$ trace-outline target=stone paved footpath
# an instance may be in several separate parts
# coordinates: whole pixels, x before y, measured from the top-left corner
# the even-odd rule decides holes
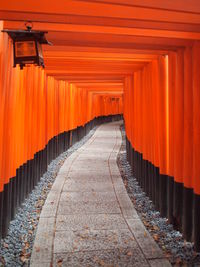
[[[41,214],[31,259],[31,267],[70,266],[92,267],[99,266],[124,266],[139,266],[141,267],[152,266],[164,267],[171,266],[167,260],[163,256],[162,252],[146,230],[126,192],[116,161],[121,144],[120,121],[106,124],[100,126],[88,142],[67,158],[60,170],[46,201]]]

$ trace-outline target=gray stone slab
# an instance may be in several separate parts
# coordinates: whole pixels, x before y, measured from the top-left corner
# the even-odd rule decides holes
[[[76,252],[77,251],[104,250],[120,248],[129,248],[127,247],[137,248],[137,244],[135,240],[129,230],[90,230],[90,231],[87,230],[83,231],[56,231],[55,235],[54,244],[54,253]]]
[[[95,172],[93,173],[97,172],[99,174],[103,174],[108,175],[109,173],[109,168],[108,166],[104,166],[103,164],[99,165],[95,165],[85,166],[80,166],[79,168],[79,165],[73,166],[70,170],[70,172],[76,171],[77,173],[77,171],[82,172],[80,171]]]
[[[67,171],[71,166],[77,159],[79,157],[77,154],[76,156],[69,158],[67,158],[67,159],[61,167],[59,172],[63,170]]]
[[[112,179],[111,177],[114,187],[118,187],[116,186],[120,187],[118,186],[124,187],[124,184],[121,178],[122,177],[120,177],[116,175],[114,175],[113,177],[112,175]]]
[[[53,217],[49,218],[40,218],[39,223],[37,229],[37,234],[41,233],[42,232],[47,232],[49,234],[53,234],[54,232],[55,222],[55,218],[51,218]]]
[[[116,167],[113,167],[114,164],[113,164],[111,165],[110,166],[110,171],[112,176],[120,176],[121,177],[120,171],[119,171],[118,167],[114,166]]]
[[[117,194],[120,194],[127,193],[124,185],[119,184],[115,184],[114,182],[114,187]]]
[[[51,204],[58,203],[60,197],[60,193],[59,193],[56,191],[50,191],[45,202],[45,206],[47,204]]]
[[[117,157],[118,153],[117,152],[115,157],[114,157],[111,155],[109,159],[109,165],[112,171],[112,168],[114,170],[118,170],[119,172],[119,169],[117,163]]]
[[[54,266],[59,267],[57,266],[70,267],[103,267],[101,266],[110,267],[145,267],[149,266],[149,265],[140,250],[136,247],[134,249],[132,248],[123,248],[119,249],[117,248],[113,250],[105,250],[77,252],[73,253],[59,254],[54,254]]]
[[[104,145],[106,144],[102,145],[98,144],[95,142],[94,142],[88,146],[83,150],[86,151],[90,151],[92,152],[97,151],[101,153],[107,152],[106,153],[112,152],[113,148],[113,147],[112,143],[111,145],[108,144]]]
[[[87,170],[89,169],[83,169],[80,171],[77,166],[77,168],[76,169],[70,170],[70,171],[67,177],[69,176],[70,177],[74,177],[78,176],[79,177],[81,175],[85,175],[102,176],[110,176],[110,173],[109,168],[93,169]]]
[[[110,157],[109,160],[109,165],[111,165],[114,164],[112,165],[116,164],[117,158],[114,158]]]
[[[114,140],[113,135],[107,136],[107,133],[105,134],[106,136],[104,136],[98,135],[98,138],[95,139],[95,144],[97,143],[102,145],[102,146],[106,144],[112,144],[114,147],[115,143],[115,138]]]
[[[54,217],[56,216],[56,212],[58,204],[58,202],[52,202],[45,204],[42,209],[42,211],[40,215],[41,218],[48,217]]]
[[[79,176],[74,176],[67,179],[66,181],[69,180],[73,180],[79,183],[80,183],[84,182],[83,183],[87,182],[90,183],[94,183],[98,182],[105,183],[107,182],[112,183],[111,177],[109,176],[97,175],[99,176],[89,175],[79,175],[81,176],[77,175]]]
[[[33,262],[29,265],[32,267],[52,267],[52,263],[50,262]]]
[[[66,166],[61,169],[60,168],[59,175],[62,175],[66,177],[64,178],[67,178],[69,171],[70,171],[73,164],[68,165],[70,166]]]
[[[83,150],[79,156],[79,160],[80,159],[84,157],[89,158],[97,158],[95,159],[102,158],[106,158],[108,157],[109,159],[111,152],[109,151],[105,151],[101,153],[97,153],[95,150],[91,150],[91,151],[84,149],[86,150]]]
[[[139,219],[138,215],[129,197],[127,193],[122,193],[124,194],[118,193],[117,192],[117,197],[123,214],[125,218],[134,219]]]
[[[119,170],[110,170],[111,176],[121,176]]]
[[[96,138],[96,139],[93,143],[88,146],[88,149],[93,148],[103,148],[107,149],[104,151],[108,151],[108,149],[111,153],[112,152],[115,145],[115,139],[114,142],[113,142],[110,137],[109,140],[108,139],[107,141],[105,137],[103,141],[103,139],[101,140],[98,139],[100,138]]]
[[[67,173],[61,174],[59,173],[56,178],[51,189],[51,191],[57,191],[58,193],[60,192],[65,181],[67,177]]]
[[[100,153],[96,154],[98,153],[89,152],[89,154],[87,151],[87,153],[83,151],[80,155],[79,158],[79,160],[87,159],[88,160],[105,160],[107,161],[109,159],[110,153]]]
[[[163,258],[163,254],[162,252],[156,243],[147,231],[142,222],[140,221],[142,220],[127,219],[128,224],[137,241],[143,252],[146,258],[148,259]]]
[[[106,166],[107,164],[108,166],[108,160],[104,158],[97,158],[99,159],[95,158],[90,158],[90,156],[88,160],[88,156],[84,156],[86,157],[84,159],[80,158],[77,160],[78,164],[83,165],[91,165],[95,164],[99,165],[97,164],[102,164]]]
[[[108,176],[109,172],[103,173],[86,172],[82,171],[84,172],[70,172],[66,180],[66,183],[69,180],[73,180],[78,182],[79,180],[82,181],[82,180],[84,181],[93,182],[91,181],[98,182],[103,182],[105,181],[112,182],[110,175],[109,174]]]
[[[60,202],[58,208],[58,213],[59,215],[76,214],[91,214],[89,213],[100,214],[105,213],[110,214],[117,213],[121,213],[120,209],[118,205],[117,201],[103,202],[91,202],[87,201],[89,202]]]
[[[115,144],[113,143],[104,143],[96,141],[97,142],[94,142],[85,149],[86,151],[90,150],[93,151],[94,149],[98,151],[112,152]]]
[[[151,267],[170,267],[172,266],[168,260],[166,259],[152,259],[154,260],[149,260],[149,263]]]
[[[71,167],[71,170],[75,169],[75,171],[77,167],[81,169],[88,168],[86,169],[90,168],[90,167],[95,165],[96,167],[101,169],[103,167],[108,167],[108,161],[103,158],[98,160],[96,159],[90,159],[89,161],[86,156],[86,158],[87,160],[81,160],[77,159]]]
[[[67,180],[65,184],[64,183],[63,191],[71,191],[76,192],[93,191],[97,192],[102,191],[106,192],[107,191],[112,191],[113,189],[113,187],[111,183],[109,182],[103,182],[105,183],[99,182],[92,183],[90,182],[84,182],[77,181],[79,182]]]
[[[118,201],[114,192],[66,192],[66,191],[61,193],[60,201],[63,202],[63,201],[70,202],[80,202],[85,203],[92,202],[96,202],[100,203],[103,202]]]
[[[81,215],[78,214],[74,215],[59,215],[57,216],[56,227],[56,231],[62,231],[67,230],[65,231],[83,230],[87,230],[85,229],[92,230],[102,230],[123,229],[127,229],[128,227],[124,219],[121,214],[86,214],[88,215],[83,214]]]
[[[29,264],[33,267],[38,266],[50,266],[53,250],[52,251],[53,246],[53,242],[55,229],[55,218],[40,218],[35,239],[31,257],[31,264]]]

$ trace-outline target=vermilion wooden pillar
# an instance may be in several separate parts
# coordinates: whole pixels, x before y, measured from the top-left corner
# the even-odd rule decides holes
[[[159,141],[159,166],[160,170],[159,193],[160,207],[160,211],[163,216],[167,216],[167,190],[166,192],[167,186],[167,171],[168,173],[167,166],[168,166],[167,141],[168,136],[167,129],[168,131],[167,122],[167,104],[166,100],[168,92],[166,91],[168,90],[167,85],[166,60],[165,56],[161,56],[159,59],[159,90],[157,91],[158,95],[157,102],[158,100],[158,110],[159,130],[159,137],[158,135]]]
[[[168,86],[169,108],[168,106],[169,112],[169,159],[168,180],[168,185],[167,189],[168,193],[168,210],[167,215],[171,224],[172,223],[174,222],[173,217],[173,200],[174,196],[173,192],[174,186],[174,138],[174,125],[175,127],[174,120],[174,113],[175,89],[176,83],[175,85],[176,77],[176,70],[177,72],[176,66],[177,62],[176,61],[176,52],[170,52],[168,56],[169,60],[168,61],[168,71],[169,75]]]
[[[192,72],[192,48],[187,46],[184,50],[184,90],[183,94],[184,100],[184,108],[183,113],[184,123],[183,142],[184,140],[183,149],[183,181],[184,185],[183,192],[183,232],[186,239],[190,241],[192,234],[192,226],[191,228],[192,220],[192,216],[193,196],[193,191],[192,187],[193,187],[192,181],[193,165],[193,111],[192,113],[193,107],[193,88],[192,81],[193,77]]]
[[[193,50],[193,85],[193,180],[193,186],[195,195],[194,196],[194,216],[193,233],[193,237],[196,249],[200,250],[200,232],[199,228],[200,224],[200,74],[199,76],[200,70],[199,71],[200,61],[200,42],[196,42],[194,45]]]
[[[179,49],[177,52],[176,70],[176,74],[174,98],[174,174],[175,182],[174,186],[173,213],[174,219],[177,226],[181,227],[182,221],[182,198],[183,194],[182,190],[183,180],[183,148],[184,144],[183,140],[184,128],[184,119],[183,121],[184,115],[184,53],[183,49]]]

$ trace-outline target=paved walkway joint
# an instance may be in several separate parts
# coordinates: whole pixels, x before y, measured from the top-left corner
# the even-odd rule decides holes
[[[46,201],[41,214],[34,245],[31,260],[31,267],[70,266],[92,267],[99,266],[138,266],[142,267],[151,266],[167,267],[171,265],[164,257],[161,251],[155,242],[146,230],[126,192],[116,161],[122,140],[119,128],[121,122],[115,122],[106,124],[100,126],[90,140],[75,152],[67,159],[61,168]]]

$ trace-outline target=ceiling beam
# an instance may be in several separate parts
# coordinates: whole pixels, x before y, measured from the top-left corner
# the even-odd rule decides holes
[[[3,13],[5,16],[7,12],[14,12],[13,17],[17,12],[22,13],[27,13],[30,20],[32,15],[38,14],[44,14],[45,19],[45,14],[49,15],[76,15],[96,17],[105,17],[116,18],[125,19],[123,18],[143,20],[145,16],[145,19],[151,21],[156,21],[180,23],[200,24],[199,10],[199,3],[195,1],[196,5],[196,11],[190,12],[182,10],[178,10],[178,5],[175,10],[161,9],[157,7],[142,6],[141,4],[135,6],[129,5],[123,5],[123,3],[113,3],[111,4],[107,2],[83,1],[62,0],[58,0],[55,5],[55,1],[44,0],[39,2],[34,0],[22,0],[18,1],[1,1],[0,3],[1,17]],[[195,9],[195,5],[192,3],[193,9]],[[181,5],[184,6],[184,0]],[[187,3],[186,8],[190,5]]]

